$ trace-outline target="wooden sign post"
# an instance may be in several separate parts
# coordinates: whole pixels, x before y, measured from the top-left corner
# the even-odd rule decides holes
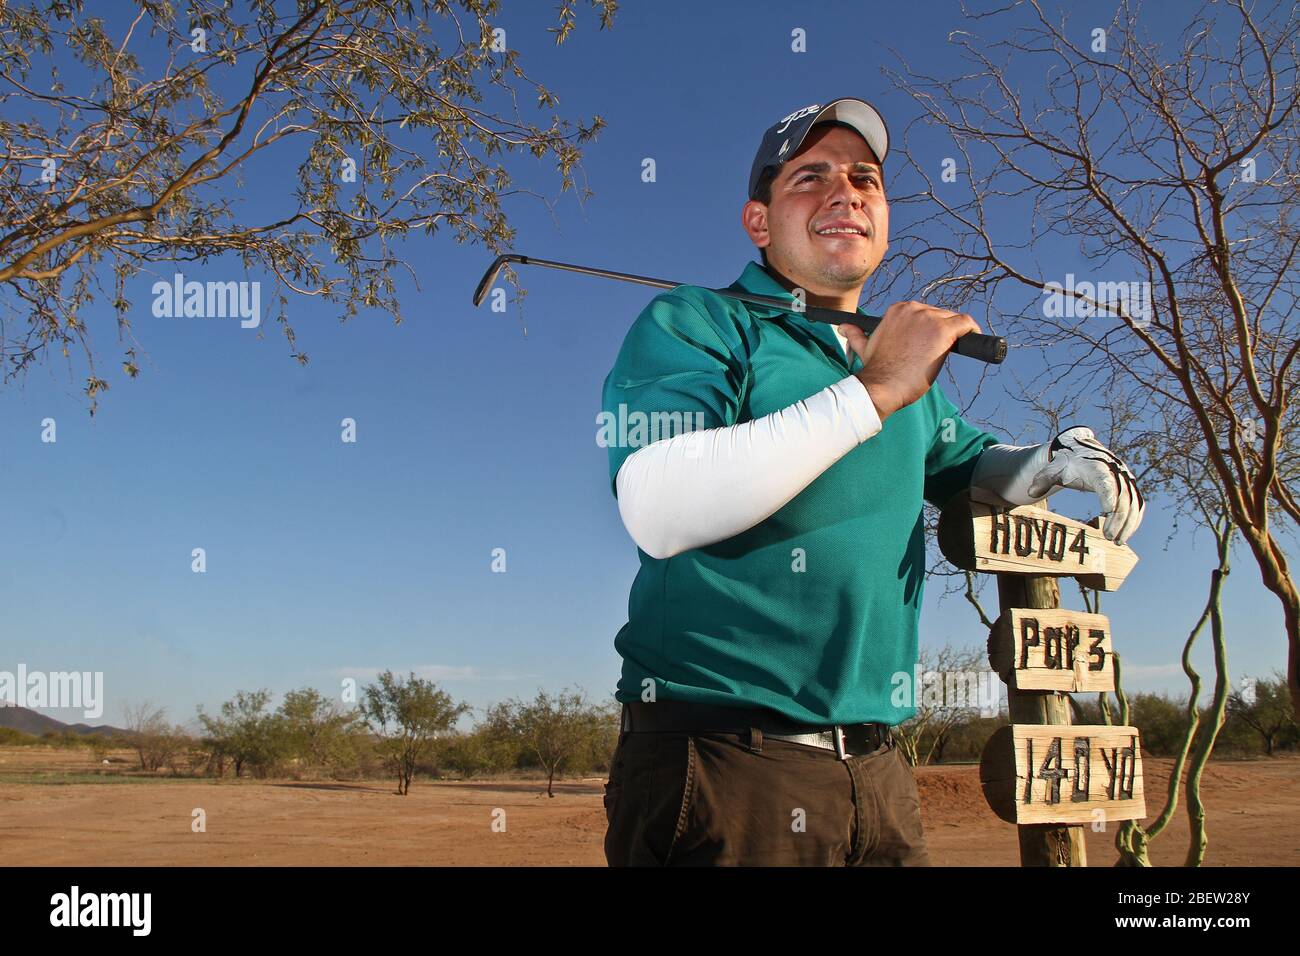
[[[1082,827],[1100,818],[1108,822],[1145,817],[1138,732],[1132,727],[1072,726],[1067,693],[1114,690],[1114,676],[1109,623],[1104,616],[1060,609],[1059,576],[1077,577],[1087,586],[1110,591],[1120,586],[1138,559],[1128,546],[1118,546],[1101,535],[1099,518],[1087,524],[1053,514],[1045,505],[1008,508],[960,494],[942,510],[938,543],[948,560],[962,569],[997,574],[1000,616],[989,636],[989,662],[1007,684],[1010,725],[993,734],[981,755],[981,783],[991,808],[1003,819],[1017,824],[1022,866],[1087,866]]]
[[[985,572],[1076,577],[1087,587],[1108,591],[1117,590],[1138,560],[1136,555],[1129,547],[1116,545],[1101,534],[1098,519],[1090,524],[1059,516],[1042,506],[998,507],[964,494],[955,497],[944,509],[939,530],[939,544],[946,558],[962,569]]]
[[[1114,672],[1108,619],[1104,615],[1058,609],[1037,611],[1026,607],[1012,607],[1003,610],[990,635],[988,649],[991,666],[1009,686],[1022,690],[1054,690],[1076,693],[1114,690]]]
[[[1090,824],[1099,816],[1107,822],[1145,815],[1137,728],[1122,726],[1039,726],[1016,724],[994,732],[981,758],[981,781],[988,803],[1001,819],[1024,826],[1030,824]],[[1065,828],[1082,836],[1080,826]],[[1082,849],[1078,865],[1084,865]]]

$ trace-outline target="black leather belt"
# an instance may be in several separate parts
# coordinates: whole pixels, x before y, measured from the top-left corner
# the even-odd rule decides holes
[[[748,734],[758,739],[773,738],[835,751],[840,758],[871,753],[886,745],[893,746],[893,737],[889,725],[882,723],[862,723],[846,725],[818,725],[795,722],[774,711],[765,708],[713,706],[660,699],[654,703],[634,702],[622,704],[622,732],[670,732]]]

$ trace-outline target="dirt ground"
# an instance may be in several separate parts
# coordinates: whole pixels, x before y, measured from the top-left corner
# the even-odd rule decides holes
[[[543,781],[415,782],[408,797],[397,797],[389,780],[363,783],[129,778],[117,773],[89,783],[84,775],[102,770],[88,752],[33,748],[0,748],[0,862],[11,865],[557,865],[604,866],[603,777],[558,783],[556,798],[546,798]],[[1206,865],[1297,866],[1300,858],[1300,755],[1261,760],[1210,762],[1201,789],[1207,809],[1209,842]],[[1015,828],[996,819],[983,800],[975,765],[916,769],[924,824],[934,864],[946,866],[1015,866],[1019,864]],[[1151,845],[1155,865],[1180,865],[1188,843],[1185,802],[1182,798],[1171,826]],[[1161,808],[1172,761],[1146,757],[1144,765],[1150,821]],[[1114,863],[1113,833],[1087,833],[1088,861],[1095,867]],[[207,832],[191,832],[194,810],[204,811]],[[126,766],[127,754],[118,754],[109,771]]]

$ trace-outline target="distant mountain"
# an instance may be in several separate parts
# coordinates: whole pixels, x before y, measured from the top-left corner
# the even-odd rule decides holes
[[[9,728],[38,737],[50,732],[61,733],[65,731],[80,735],[121,735],[130,736],[129,732],[113,726],[91,726],[84,723],[68,724],[23,707],[0,705],[0,728]]]

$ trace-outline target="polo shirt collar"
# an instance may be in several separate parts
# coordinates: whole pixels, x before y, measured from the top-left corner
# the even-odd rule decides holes
[[[742,274],[729,288],[777,298],[793,303],[795,297],[784,287],[759,263],[751,260],[746,266]],[[829,323],[812,321],[791,309],[781,311],[787,320],[799,326],[823,345],[828,353],[843,361],[844,353],[834,329]],[[779,311],[774,307],[767,307],[753,303],[740,302],[748,309],[765,317],[774,317]],[[850,368],[858,367],[860,361],[854,356],[849,364]],[[860,307],[855,310],[858,314],[865,314]]]

